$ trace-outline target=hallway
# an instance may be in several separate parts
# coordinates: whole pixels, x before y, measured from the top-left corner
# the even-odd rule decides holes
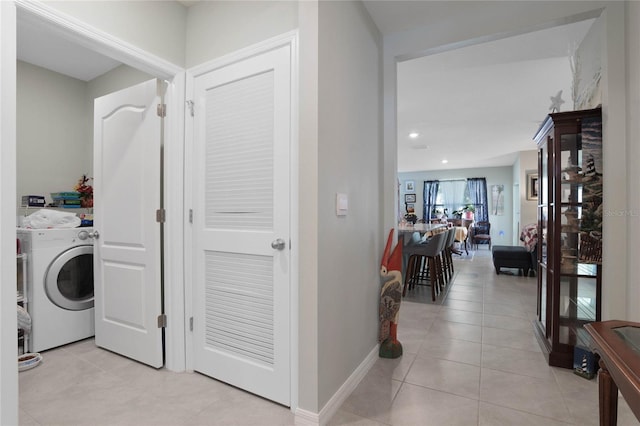
[[[489,250],[482,247],[471,260],[455,259],[456,275],[442,304],[403,301],[398,336],[404,347],[404,355],[397,360],[379,359],[329,424],[334,425],[434,425],[443,426],[598,425],[598,390],[596,380],[587,381],[569,370],[547,367],[533,334],[531,321],[535,316],[535,278],[494,274]],[[294,425],[294,416],[288,409],[199,374],[177,373],[154,369],[95,347],[93,338],[45,352],[42,366],[20,373],[20,425]],[[620,397],[618,425],[623,426],[639,424],[624,401]],[[414,290],[424,292],[426,301],[430,299],[429,287]],[[413,300],[422,299],[414,293]]]

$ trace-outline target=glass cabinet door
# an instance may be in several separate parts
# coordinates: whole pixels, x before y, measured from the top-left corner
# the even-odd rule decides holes
[[[538,148],[539,196],[537,208],[538,226],[538,320],[535,331],[542,350],[550,365],[572,368],[574,346],[588,347],[588,337],[583,327],[586,323],[601,320],[600,298],[602,283],[602,131],[601,109],[597,108],[592,110],[576,111],[549,114],[534,137]]]
[[[547,264],[548,242],[549,223],[548,219],[549,209],[548,205],[549,197],[549,182],[548,178],[550,146],[552,146],[553,140],[550,136],[546,142],[540,146],[539,153],[538,204],[538,275],[539,279],[538,292],[538,319],[545,331],[546,337],[550,335],[550,321],[548,317],[550,313],[548,306],[550,302],[549,289],[547,285]]]
[[[595,170],[595,157],[588,147],[588,136],[583,136],[585,132],[561,134],[557,167],[560,171],[556,199],[559,205],[555,209],[559,223],[559,255],[560,259],[559,270],[559,320],[558,343],[568,345],[585,344],[582,327],[585,323],[597,320],[597,266],[594,260],[587,257],[587,245],[597,244],[593,235],[600,236],[601,220],[595,218],[597,213],[591,210],[594,206],[591,199],[597,189],[595,185],[602,186]]]
[[[540,146],[539,155],[539,172],[538,211],[539,228],[538,231],[538,242],[539,262],[546,266],[547,262],[549,224],[548,217],[549,212],[548,208],[549,198],[549,182],[548,178],[549,168],[549,157],[551,153],[550,148],[553,142],[553,138],[549,137],[546,142]]]

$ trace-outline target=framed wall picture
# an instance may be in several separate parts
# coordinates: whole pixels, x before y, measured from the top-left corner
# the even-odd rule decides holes
[[[414,193],[412,194],[405,194],[405,203],[415,203],[416,201],[416,194]]]
[[[415,182],[413,181],[405,181],[405,192],[407,192],[411,193],[415,191]]]
[[[538,198],[539,183],[538,180],[538,172],[534,173],[527,173],[527,200],[537,200]]]
[[[492,209],[491,214],[500,216],[504,214],[504,185],[492,185],[491,188],[492,205]]]

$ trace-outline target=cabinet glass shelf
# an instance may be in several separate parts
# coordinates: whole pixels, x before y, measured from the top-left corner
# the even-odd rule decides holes
[[[573,349],[575,345],[583,345],[586,334],[583,327],[586,323],[600,320],[601,313],[602,209],[602,130],[601,109],[549,114],[534,137],[538,147],[538,171],[540,184],[538,203],[538,279],[536,335],[544,355],[550,365],[568,368],[573,368]]]

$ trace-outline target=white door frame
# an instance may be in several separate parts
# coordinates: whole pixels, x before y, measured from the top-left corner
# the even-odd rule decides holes
[[[16,276],[16,264],[14,260],[15,248],[12,242],[15,234],[16,194],[16,112],[16,24],[15,7],[10,2],[0,2],[0,191],[7,201],[0,206],[0,283],[12,283]],[[17,323],[14,298],[15,290],[12,285],[2,285],[0,289],[0,379],[0,424],[18,424],[18,372],[16,366],[17,343],[16,336]]]
[[[298,100],[299,96],[298,85],[298,31],[294,30],[242,49],[213,60],[191,68],[186,71],[186,85],[187,101],[191,99],[195,78],[201,75],[274,49],[287,45],[291,46],[291,76],[292,80],[291,101],[292,118],[291,122],[290,179],[291,256],[290,299],[290,348],[291,388],[290,409],[295,412],[298,404],[298,370],[299,360],[298,356],[299,304],[299,216],[298,149],[299,140],[298,135]],[[185,126],[185,161],[185,182],[192,182],[193,176],[193,151],[192,147],[194,138],[193,126]],[[193,316],[193,271],[190,263],[186,263],[185,272],[185,298],[187,302],[185,310],[185,319]],[[186,369],[193,372],[193,356],[194,348],[193,333],[189,331],[186,335]],[[189,224],[185,233],[185,259],[193,259],[193,227]],[[185,206],[189,206],[187,210],[193,208],[193,192],[185,190]],[[184,114],[191,114],[188,109]]]
[[[0,39],[2,43],[0,50],[0,87],[2,120],[0,124],[0,160],[2,164],[0,172],[0,190],[8,200],[15,200],[16,165],[15,160],[16,144],[15,140],[16,128],[15,109],[16,102],[15,79],[16,13],[29,20],[55,31],[67,39],[133,67],[170,82],[166,98],[167,112],[165,135],[165,180],[173,184],[165,186],[166,214],[164,247],[165,253],[165,309],[168,319],[165,338],[166,368],[173,371],[185,371],[185,336],[183,279],[184,275],[184,206],[183,193],[184,183],[183,150],[185,73],[183,68],[128,43],[40,2],[16,0],[12,2],[1,2],[0,21]],[[0,308],[2,330],[0,340],[2,365],[0,371],[0,424],[17,424],[17,375],[15,357],[17,352],[15,334],[15,301],[3,291]],[[0,254],[3,282],[10,282],[15,276],[15,263],[9,264],[16,252],[11,233],[15,234],[15,207],[12,202],[4,204],[0,211]],[[2,286],[10,291],[11,286]]]

